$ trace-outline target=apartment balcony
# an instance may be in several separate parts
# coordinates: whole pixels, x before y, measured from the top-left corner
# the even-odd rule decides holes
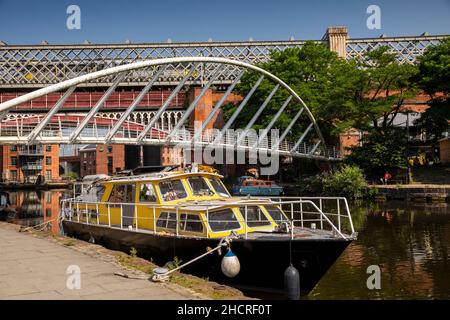
[[[28,162],[30,163],[25,163],[21,165],[22,170],[42,170],[42,162]]]
[[[19,157],[20,156],[44,156],[44,151],[42,147],[40,146],[20,146],[18,150]]]

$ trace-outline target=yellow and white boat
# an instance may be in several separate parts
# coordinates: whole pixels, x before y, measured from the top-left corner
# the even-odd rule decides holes
[[[231,279],[222,273],[220,262],[222,258],[215,252],[187,266],[185,270],[220,281],[236,284],[277,288],[283,286],[283,271],[291,264],[299,270],[302,293],[306,294],[311,290],[348,245],[356,237],[346,199],[341,197],[315,198],[269,198],[231,197],[221,180],[222,176],[213,171],[194,165],[190,170],[168,171],[133,176],[115,177],[94,182],[83,195],[69,199],[64,199],[61,204],[62,224],[66,234],[99,243],[111,248],[127,251],[134,247],[139,254],[161,264],[174,260],[189,261],[226,241],[240,262],[240,273]]]

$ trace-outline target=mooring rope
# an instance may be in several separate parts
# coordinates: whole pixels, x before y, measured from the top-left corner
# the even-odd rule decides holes
[[[36,230],[41,231],[48,225],[48,224],[57,221],[55,222],[59,222],[58,220],[62,218],[62,216],[60,216],[56,218],[36,225],[23,228],[22,228],[18,231],[23,232],[24,232],[28,231],[32,229],[36,229],[37,227],[41,227],[40,228]]]
[[[157,282],[163,282],[168,280],[170,274],[206,256],[216,251],[217,251],[223,247],[229,247],[232,240],[232,239],[231,239],[227,237],[221,239],[218,246],[191,260],[183,264],[176,268],[162,274],[153,274],[151,278],[152,281]]]

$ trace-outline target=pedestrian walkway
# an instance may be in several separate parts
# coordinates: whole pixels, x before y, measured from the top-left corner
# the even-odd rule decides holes
[[[0,299],[161,299],[165,300],[174,299],[196,299],[195,294],[177,285],[154,283],[144,279],[131,279],[114,275],[115,272],[124,273],[120,266],[94,257],[54,242],[41,238],[29,233],[22,233],[0,222]],[[67,280],[72,274],[67,274],[67,268],[72,265],[80,267],[80,289],[69,289],[66,284]]]

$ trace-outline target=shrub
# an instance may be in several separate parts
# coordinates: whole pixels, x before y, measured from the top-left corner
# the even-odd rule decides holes
[[[330,173],[322,175],[322,181],[323,193],[331,195],[342,196],[353,198],[361,198],[367,186],[367,183],[365,179],[362,171],[359,167],[355,166],[348,165],[344,165],[337,170],[337,171]]]

